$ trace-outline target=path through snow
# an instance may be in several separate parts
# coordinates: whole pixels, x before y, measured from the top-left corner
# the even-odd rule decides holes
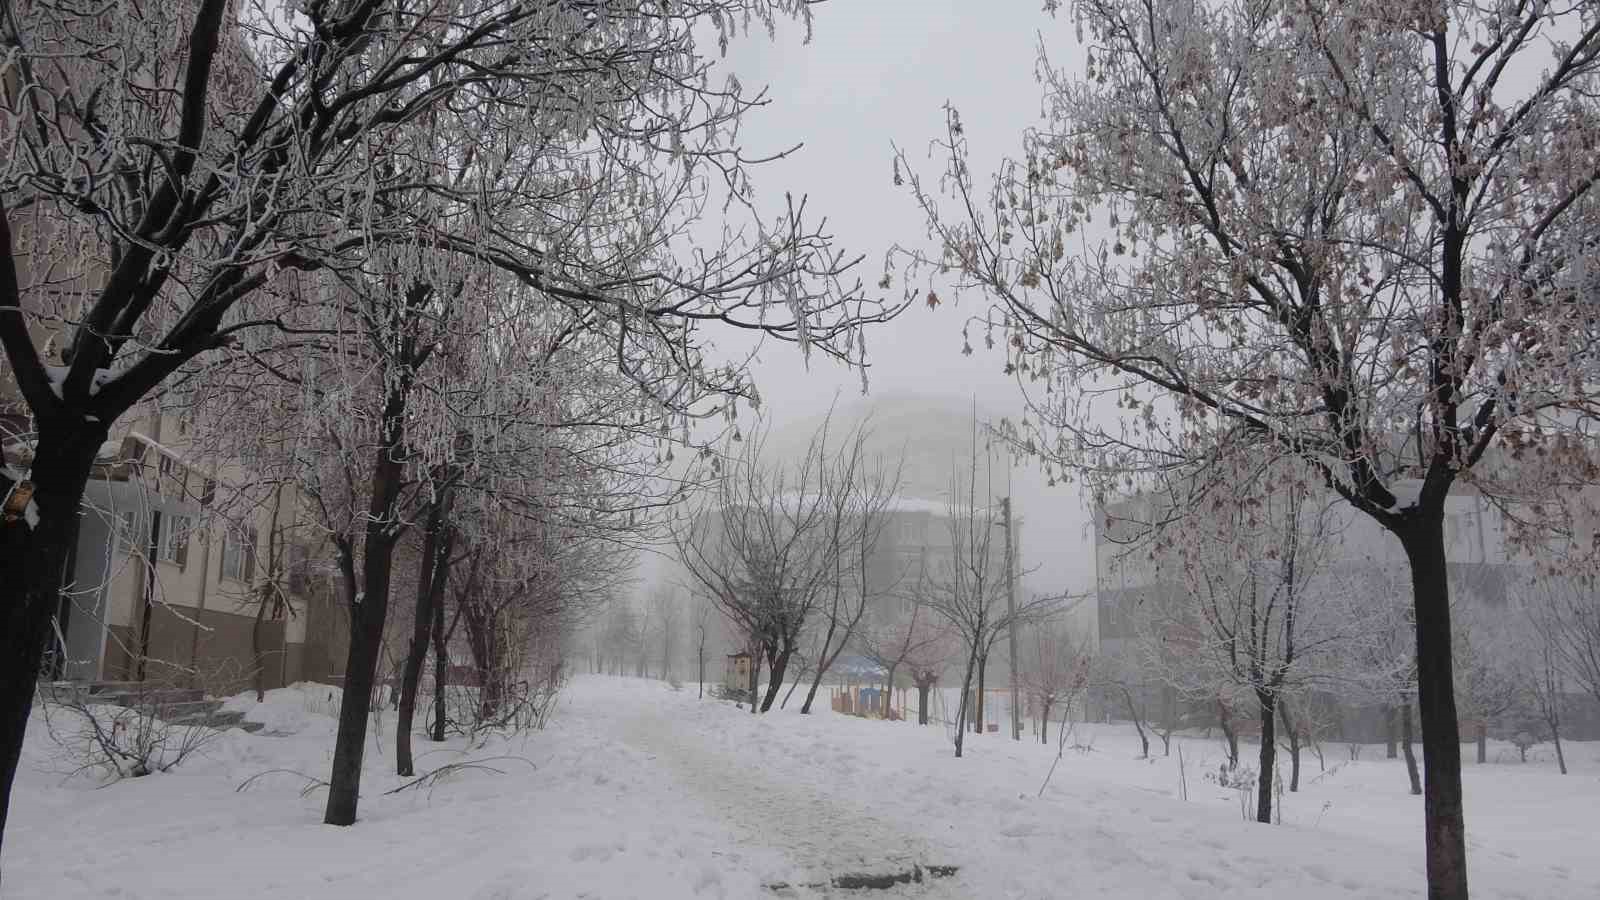
[[[616,710],[619,732],[627,743],[644,752],[736,834],[740,846],[762,858],[780,853],[792,870],[770,880],[796,885],[825,883],[838,876],[912,871],[914,866],[949,865],[948,854],[919,835],[907,835],[895,823],[873,812],[871,804],[808,778],[808,774],[772,764],[778,755],[771,746],[729,739],[728,732],[711,726],[703,717],[687,715],[677,706],[641,706],[620,698]],[[923,896],[953,896],[931,881],[917,892]]]

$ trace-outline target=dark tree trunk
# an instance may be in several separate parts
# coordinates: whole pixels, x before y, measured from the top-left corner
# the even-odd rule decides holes
[[[394,509],[403,469],[398,456],[398,441],[390,440],[376,451],[370,507],[363,546],[361,592],[351,611],[350,641],[324,824],[351,825],[356,820],[367,723],[388,606],[394,548],[397,535],[393,530]],[[385,423],[391,431],[398,428],[398,415],[385,415]],[[346,573],[353,577],[353,568]]]
[[[765,647],[759,644],[751,648],[751,654],[748,677],[748,690],[751,714],[756,714],[758,710],[757,700],[759,685],[759,675]]]
[[[1479,720],[1476,727],[1476,763],[1481,764],[1486,763],[1487,726],[1485,721]]]
[[[280,547],[279,518],[281,511],[283,484],[275,488],[273,506],[268,531],[267,571],[257,594],[257,609],[251,631],[252,661],[253,668],[252,677],[257,703],[264,701],[266,674],[265,649],[263,645],[263,630],[270,603],[277,606],[277,583],[280,573]],[[205,571],[202,566],[202,580]]]
[[[1130,718],[1135,725],[1142,749],[1141,759],[1148,759],[1150,755],[1148,738],[1144,726],[1141,715],[1131,690],[1125,685],[1120,685],[1129,712]]]
[[[441,562],[440,544],[446,510],[439,504],[430,512],[424,535],[411,640],[403,667],[396,728],[396,769],[399,776],[414,776],[412,737],[417,695],[428,648],[429,632],[435,606],[443,606],[439,601],[444,585],[441,571],[449,568]]]
[[[1259,766],[1257,782],[1257,810],[1256,819],[1259,823],[1272,824],[1272,792],[1274,777],[1276,746],[1275,724],[1277,716],[1274,695],[1267,691],[1257,691],[1257,697],[1260,709],[1260,735]]]
[[[802,667],[794,680],[790,682],[789,689],[785,692],[783,701],[780,704],[780,709],[786,709],[787,704],[795,691],[804,679],[804,668]],[[802,714],[808,714],[809,710],[803,707]],[[809,696],[806,704],[809,705]]]
[[[830,658],[830,646],[835,635],[837,623],[831,618],[822,643],[820,652],[816,658],[816,668],[805,699],[800,711],[804,716],[809,714],[821,681],[832,662]],[[834,650],[832,655],[836,656],[838,651]],[[849,639],[847,634],[844,639]]]
[[[1042,713],[1039,731],[1041,744],[1048,744],[1048,728],[1050,712],[1053,704],[1049,702],[1042,702]]]
[[[1405,759],[1410,786],[1410,790],[1413,795],[1422,795],[1424,792],[1413,748],[1413,732],[1410,703],[1407,702],[1400,707],[1403,755]]]
[[[10,797],[43,656],[64,584],[71,579],[66,570],[78,537],[79,512],[94,456],[107,434],[104,426],[62,435],[58,430],[41,425],[31,477],[38,524],[30,526],[24,513],[11,521],[0,521],[0,577],[13,591],[5,602],[0,637],[0,755],[0,839],[3,837]],[[14,486],[10,480],[0,476],[0,499],[8,495]]]
[[[776,653],[770,656],[770,680],[761,704],[760,710],[763,714],[769,710],[782,686],[788,665],[792,657],[794,646],[786,639],[780,649],[775,647]]]
[[[1449,591],[1443,535],[1443,497],[1427,517],[1420,520],[1400,536],[1412,570],[1418,676],[1418,696],[1426,777],[1425,802],[1426,861],[1430,900],[1468,900],[1468,887],[1458,719],[1455,705]]]
[[[963,755],[965,731],[968,717],[971,713],[971,690],[974,671],[977,665],[976,647],[969,655],[964,671],[958,708],[958,714],[955,731],[955,757],[959,758]]]
[[[898,663],[887,667],[886,677],[887,689],[890,700],[882,705],[881,717],[888,720],[891,716],[892,702],[894,687],[894,676]]]
[[[1398,759],[1398,729],[1397,708],[1393,705],[1388,705],[1382,708],[1385,721],[1386,739],[1386,759]]]
[[[918,725],[925,726],[929,724],[929,699],[931,690],[936,683],[934,680],[918,676],[916,683],[918,694]]]
[[[445,633],[444,596],[441,589],[433,605],[432,637],[434,654],[435,684],[433,725],[431,739],[435,742],[443,742],[446,738],[448,670],[449,657],[446,646]],[[446,555],[450,541],[446,539]]]
[[[257,609],[251,626],[252,686],[258,703],[263,702],[265,691],[266,665],[263,642],[263,633],[268,604],[268,593],[271,588],[265,587],[257,593]]]

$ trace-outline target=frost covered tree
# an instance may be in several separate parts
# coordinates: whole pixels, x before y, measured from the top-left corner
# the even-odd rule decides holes
[[[1041,55],[1045,120],[991,179],[970,170],[961,115],[951,108],[940,146],[948,163],[937,182],[917,176],[902,152],[896,170],[925,210],[938,250],[912,260],[953,271],[962,288],[984,292],[992,305],[971,323],[979,338],[998,344],[1023,383],[1040,387],[1014,437],[1062,469],[1082,473],[1096,495],[1129,488],[1151,469],[1204,468],[1228,446],[1246,442],[1305,460],[1351,505],[1392,533],[1409,559],[1426,775],[1425,847],[1430,898],[1462,900],[1468,892],[1442,513],[1454,485],[1470,482],[1529,534],[1558,519],[1577,493],[1556,489],[1595,480],[1595,456],[1575,434],[1572,414],[1592,410],[1597,383],[1587,369],[1597,328],[1588,294],[1597,216],[1600,43],[1600,12],[1593,3],[1394,2],[1078,0],[1069,6],[1082,40],[1069,68]],[[1127,418],[1108,421],[1112,401]]]
[[[1086,687],[1090,678],[1090,659],[1083,640],[1075,636],[1064,626],[1054,623],[1044,623],[1032,630],[1032,639],[1024,654],[1021,682],[1029,699],[1038,709],[1040,742],[1047,745],[1051,712],[1060,707],[1064,723],[1074,700]]]
[[[823,616],[812,680],[800,712],[808,715],[823,678],[852,641],[869,608],[879,607],[898,587],[903,572],[876,573],[883,537],[893,522],[892,505],[902,483],[903,459],[894,461],[869,455],[870,422],[863,421],[850,431],[829,468],[824,471],[828,511],[825,528],[833,572]]]
[[[885,684],[892,690],[898,673],[907,673],[919,692],[919,724],[927,724],[929,691],[947,652],[947,636],[939,620],[920,604],[904,597],[905,591],[896,600],[872,608],[855,637],[854,644],[861,656],[884,671]],[[890,707],[886,704],[883,708],[886,717]]]
[[[1279,705],[1286,695],[1306,688],[1321,676],[1323,659],[1347,646],[1326,569],[1338,536],[1313,472],[1289,460],[1245,454],[1229,461],[1232,496],[1208,501],[1189,495],[1192,484],[1175,485],[1167,495],[1172,508],[1201,508],[1203,513],[1182,518],[1164,537],[1162,561],[1185,586],[1188,602],[1177,605],[1179,616],[1156,620],[1160,639],[1180,648],[1192,674],[1211,693],[1223,697],[1242,692],[1257,708],[1260,735],[1256,821],[1271,824]]]
[[[742,448],[720,468],[704,498],[689,513],[676,538],[677,557],[692,581],[759,653],[752,665],[765,660],[770,677],[758,711],[768,712],[799,653],[816,664],[817,678],[807,699],[808,708],[823,670],[837,657],[861,617],[870,593],[865,567],[887,521],[886,508],[898,484],[898,472],[867,458],[865,436],[860,424],[840,434],[830,433],[831,417],[822,424],[797,459],[778,462],[765,453],[766,431],[759,426],[749,440],[736,430],[731,440]],[[807,654],[802,644],[820,622],[817,654]]]
[[[679,390],[653,399],[681,416],[710,396],[755,397],[742,372],[704,364],[704,322],[747,328],[859,363],[858,327],[893,313],[843,279],[850,264],[795,200],[771,219],[759,214],[735,125],[763,100],[717,74],[703,44],[791,14],[810,22],[809,5],[795,0],[731,0],[665,8],[653,1],[606,4],[473,0],[441,6],[404,0],[349,0],[249,7],[218,0],[111,9],[47,0],[12,4],[0,27],[0,310],[0,340],[32,428],[8,447],[7,496],[34,511],[3,526],[5,575],[22,597],[5,612],[0,777],[7,800],[41,651],[91,464],[115,423],[181,369],[249,333],[283,335],[284,315],[321,302],[333,288],[360,295],[387,293],[400,314],[434,316],[492,282],[517,284],[539,303],[566,307],[582,329],[606,336],[618,368],[649,384],[670,370]],[[352,823],[356,796],[345,778],[330,796],[329,822]],[[720,241],[687,237],[713,204],[727,211]],[[384,542],[390,481],[374,494],[371,541]],[[373,612],[354,629],[370,633],[388,599],[376,583],[360,593]]]
[[[990,485],[978,474],[993,472],[992,449],[981,450],[991,458],[981,457],[975,422],[970,453],[965,465],[951,471],[945,513],[932,525],[933,535],[918,571],[908,578],[908,589],[916,602],[942,621],[952,640],[960,646],[963,668],[954,742],[954,756],[963,756],[966,727],[981,729],[984,718],[983,700],[988,656],[1001,638],[1009,635],[1012,626],[1038,622],[1060,606],[1060,597],[1036,597],[1011,607],[1007,604],[1008,568],[1014,563],[1002,548],[1001,515]]]
[[[1464,720],[1471,723],[1476,746],[1476,763],[1486,763],[1488,732],[1495,722],[1518,707],[1525,700],[1518,674],[1518,635],[1525,623],[1507,623],[1502,612],[1489,613],[1464,607],[1458,603],[1453,610],[1454,630],[1452,646],[1456,699]]]
[[[1587,693],[1596,705],[1600,705],[1600,592],[1577,578],[1557,577],[1540,578],[1532,588],[1534,604],[1540,608],[1544,624],[1554,646],[1556,659],[1572,685]]]
[[[1512,660],[1512,671],[1522,698],[1529,705],[1531,713],[1545,729],[1553,742],[1560,773],[1566,775],[1568,770],[1561,734],[1564,713],[1567,707],[1566,691],[1568,676],[1560,650],[1559,618],[1553,615],[1549,597],[1530,591],[1524,593],[1523,621],[1515,628],[1514,645],[1517,651]]]

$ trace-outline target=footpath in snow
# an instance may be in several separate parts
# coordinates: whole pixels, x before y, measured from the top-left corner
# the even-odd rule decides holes
[[[1133,736],[1120,726],[1078,725],[1069,742],[1093,747],[1067,751],[1043,796],[1038,791],[1056,749],[994,735],[969,736],[967,758],[954,760],[945,727],[864,720],[832,713],[822,697],[811,717],[790,709],[760,716],[653,681],[584,676],[573,681],[547,731],[476,747],[419,741],[419,772],[453,762],[482,761],[428,789],[385,794],[404,782],[392,774],[392,717],[368,750],[360,823],[348,829],[320,825],[324,791],[302,794],[306,776],[324,778],[331,758],[337,694],[325,686],[301,685],[271,693],[263,705],[243,696],[229,703],[268,725],[268,734],[229,733],[175,772],[106,785],[62,774],[42,727],[31,728],[3,851],[3,898],[340,898],[520,900],[539,898],[742,898],[828,896],[962,898],[1412,898],[1423,893],[1420,798],[1407,795],[1403,768],[1371,746],[1354,762],[1341,744],[1326,746],[1326,771],[1307,755],[1304,790],[1284,796],[1284,825],[1242,822],[1236,793],[1205,778],[1221,758],[1218,742],[1183,738],[1188,800],[1182,800],[1177,757],[1139,761]],[[1600,807],[1600,746],[1579,744],[1568,749],[1572,776],[1537,762],[1467,766],[1468,823],[1474,896],[1492,898],[1600,897],[1600,864],[1592,853],[1593,810]],[[879,892],[812,888],[842,874],[895,872],[930,866],[955,866],[954,874]]]

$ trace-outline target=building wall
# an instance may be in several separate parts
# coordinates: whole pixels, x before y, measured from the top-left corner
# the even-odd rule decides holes
[[[229,490],[249,483],[250,474],[234,464],[215,464],[187,456],[187,436],[172,417],[151,416],[127,425],[119,462],[107,462],[87,493],[71,599],[58,617],[65,658],[54,674],[80,680],[181,679],[223,694],[250,685],[253,670],[261,668],[268,688],[311,677],[327,677],[341,672],[349,633],[343,610],[329,608],[334,593],[316,572],[321,550],[305,542],[304,516],[296,496],[287,490],[276,519],[265,505],[221,508]],[[270,609],[261,626],[259,664],[252,640],[275,520],[282,566],[279,579],[291,598],[288,614],[274,620]],[[181,515],[191,525],[186,541],[167,542],[182,549],[182,562],[163,559],[163,519],[170,525]],[[255,572],[226,571],[224,545],[237,557],[254,537]],[[296,564],[297,577],[289,576],[289,563]]]

